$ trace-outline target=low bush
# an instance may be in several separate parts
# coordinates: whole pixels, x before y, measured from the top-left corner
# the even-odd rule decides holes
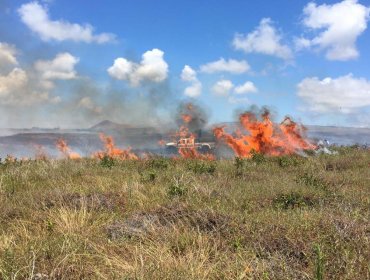
[[[187,166],[187,168],[197,174],[205,174],[203,173],[213,174],[216,170],[216,165],[212,162],[206,161],[202,161],[196,160],[198,161],[190,161]]]
[[[273,204],[276,208],[285,209],[283,210],[300,208],[308,206],[312,206],[314,203],[313,199],[307,196],[305,196],[299,193],[293,192],[286,194],[281,194],[274,198],[273,203]]]

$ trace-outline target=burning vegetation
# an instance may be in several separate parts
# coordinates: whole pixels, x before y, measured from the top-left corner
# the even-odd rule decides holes
[[[290,117],[286,117],[281,123],[277,124],[272,121],[270,113],[267,109],[257,112],[251,110],[240,114],[238,128],[233,131],[229,128],[225,126],[220,126],[216,127],[211,130],[206,127],[207,121],[207,115],[201,107],[195,104],[188,103],[184,103],[179,106],[176,119],[178,127],[173,133],[168,132],[164,135],[159,134],[162,139],[158,140],[153,138],[153,143],[158,147],[153,150],[145,150],[142,146],[140,150],[132,151],[131,147],[123,149],[116,146],[113,136],[109,136],[103,133],[99,133],[100,141],[104,144],[104,148],[91,153],[91,157],[97,159],[132,160],[145,159],[155,154],[159,154],[163,156],[188,159],[211,160],[215,160],[220,154],[221,150],[218,144],[223,143],[232,150],[237,157],[244,158],[252,157],[256,153],[271,156],[277,156],[295,154],[304,155],[304,151],[317,149],[317,147],[308,141],[305,135],[306,130],[304,126],[293,121]],[[83,156],[71,149],[65,139],[60,138],[55,143],[58,150],[66,159],[79,159]],[[43,146],[39,145],[34,145],[36,160],[45,160],[49,158]],[[126,139],[129,143],[133,143],[133,139],[144,138],[145,136],[141,134],[135,138],[128,134]],[[172,142],[168,142],[163,140],[162,136],[172,138]],[[100,144],[96,141],[95,147]],[[215,140],[219,141],[217,146]],[[109,131],[114,132],[111,128]]]
[[[65,158],[72,159],[78,159],[82,157],[77,153],[73,152],[67,144],[67,142],[63,139],[59,139],[56,144],[56,146],[61,153],[63,154]]]
[[[113,158],[111,159],[128,160],[137,160],[138,156],[132,152],[131,153],[131,148],[125,149],[121,149],[115,146],[114,140],[112,136],[108,136],[102,133],[101,132],[100,137],[101,141],[104,143],[105,149],[104,151],[100,151],[95,153],[94,156],[95,158],[102,159],[106,157]]]
[[[204,117],[199,108],[190,103],[183,105],[180,111],[180,125],[179,129],[175,134],[176,144],[172,146],[178,149],[178,153],[182,158],[193,159],[210,160],[214,160],[215,156],[210,153],[210,148],[205,151],[205,145],[201,143],[196,143],[196,134],[199,133],[206,122]]]
[[[236,156],[244,158],[249,158],[255,153],[259,153],[271,156],[276,156],[299,153],[305,150],[310,150],[315,149],[315,145],[311,144],[304,136],[305,130],[304,126],[300,125],[293,121],[290,117],[286,117],[279,125],[273,123],[270,117],[270,112],[266,109],[259,115],[250,111],[243,113],[239,116],[240,128],[231,134],[226,132],[225,126],[213,128],[216,138],[227,144],[234,152]]]

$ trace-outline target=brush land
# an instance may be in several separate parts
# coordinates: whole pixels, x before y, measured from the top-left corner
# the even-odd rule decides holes
[[[267,158],[258,154],[247,160],[240,159],[209,161],[156,158],[145,160],[119,161],[104,157],[101,161],[92,159],[48,161],[4,162],[0,165],[0,279],[267,279],[370,279],[370,151],[351,148],[339,148],[339,155],[327,155],[307,157],[290,156]]]

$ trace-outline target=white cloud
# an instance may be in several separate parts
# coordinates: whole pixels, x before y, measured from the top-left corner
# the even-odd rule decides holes
[[[76,78],[77,74],[74,68],[79,59],[68,53],[61,53],[51,60],[40,60],[35,62],[32,68],[26,71],[19,67],[15,67],[5,75],[0,75],[0,105],[21,106],[27,106],[35,104],[48,103],[57,103],[61,101],[61,97],[50,94],[55,87],[55,80],[67,80]]]
[[[233,83],[229,80],[220,80],[213,85],[212,90],[213,93],[218,96],[228,96],[234,87]]]
[[[142,59],[140,63],[136,63],[128,60],[124,58],[117,58],[112,66],[107,70],[110,76],[116,79],[129,81],[132,86],[138,86],[143,81],[149,81],[158,83],[163,81],[167,78],[168,70],[168,65],[163,58],[164,52],[158,49],[153,49],[146,52],[142,55]]]
[[[298,51],[308,48],[310,48],[312,44],[311,41],[303,37],[299,37],[301,38],[295,38],[294,42],[295,46],[295,49]]]
[[[241,96],[248,93],[254,93],[258,91],[258,90],[252,81],[248,81],[241,85],[235,86],[230,80],[222,79],[215,83],[211,89],[214,94],[218,96],[228,97],[229,102],[235,104],[239,100],[244,103],[249,99],[243,97],[239,97]]]
[[[47,8],[35,1],[22,5],[18,10],[20,16],[23,23],[24,23],[34,32],[38,34],[43,41],[64,41],[69,40],[77,42],[84,42],[89,43],[93,42],[100,43],[106,43],[115,40],[115,35],[108,33],[94,34],[94,28],[88,24],[81,25],[76,23],[71,23],[64,20],[50,20]]]
[[[320,80],[316,77],[306,78],[298,84],[298,91],[297,95],[308,105],[308,110],[313,112],[322,113],[343,113],[347,114],[356,112],[356,110],[370,106],[370,81],[364,78],[356,78],[351,74],[350,74],[336,78],[327,78]]]
[[[14,91],[18,91],[26,86],[28,79],[27,73],[23,70],[19,68],[14,68],[9,74],[2,76],[0,76],[0,95],[2,99],[9,97]]]
[[[16,57],[17,51],[15,47],[6,43],[1,43],[0,41],[0,65],[14,65],[18,64]]]
[[[304,16],[303,23],[305,27],[319,32],[318,35],[310,40],[304,38],[299,40],[298,43],[304,42],[303,47],[310,47],[315,46],[326,51],[326,58],[330,60],[340,60],[344,61],[356,58],[359,54],[356,45],[356,40],[364,31],[367,27],[367,21],[369,20],[370,8],[363,5],[359,4],[357,0],[344,0],[344,1],[331,5],[323,4],[322,6],[312,2],[307,5],[306,6],[303,11]]]
[[[18,68],[14,68],[8,75],[0,76],[0,105],[23,106],[27,106],[38,103],[47,102],[52,103],[56,103],[60,101],[60,98],[57,96],[50,96],[49,92],[38,87],[34,85],[34,81],[27,72],[22,69]]]
[[[244,85],[237,86],[234,90],[235,93],[238,94],[254,93],[257,92],[257,88],[255,86],[253,82],[249,81],[248,81],[243,84]]]
[[[185,88],[184,93],[184,95],[189,97],[194,98],[200,96],[202,91],[202,84],[198,81],[196,82],[195,82],[191,85]]]
[[[52,60],[40,60],[36,62],[34,66],[36,70],[40,73],[42,78],[48,80],[58,79],[63,80],[75,79],[77,76],[76,72],[74,68],[79,61],[80,60],[69,53],[60,53]]]
[[[129,61],[124,58],[116,58],[113,65],[108,70],[109,75],[114,78],[120,80],[130,80],[130,76],[131,76],[134,70],[134,63],[133,63]]]
[[[287,60],[292,59],[293,55],[291,50],[288,46],[281,43],[282,35],[275,28],[270,18],[263,18],[260,22],[259,26],[251,33],[245,35],[241,34],[237,34],[234,38],[233,43],[234,49],[241,50],[247,53],[259,53],[267,55],[275,56]]]
[[[188,65],[185,65],[183,69],[181,75],[181,79],[184,81],[189,82],[192,84],[190,86],[186,87],[184,91],[184,95],[193,98],[195,98],[201,95],[202,89],[202,83],[198,80],[197,76],[197,72]]]
[[[237,61],[239,60],[230,59],[226,61],[224,58],[220,58],[219,60],[212,62],[206,64],[201,66],[200,69],[201,72],[209,73],[222,72],[227,72],[235,74],[239,74],[244,73],[250,70],[250,67],[246,60]]]
[[[185,65],[182,71],[181,75],[181,79],[184,81],[192,82],[193,81],[197,81],[197,75],[196,71],[189,66],[187,65]]]

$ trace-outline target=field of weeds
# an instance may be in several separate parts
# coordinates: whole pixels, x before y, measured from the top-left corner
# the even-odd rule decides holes
[[[325,155],[305,158],[293,156],[267,158],[257,154],[247,160],[240,159],[209,161],[155,158],[144,160],[117,161],[106,158],[99,160],[88,159],[51,161],[8,162],[0,164],[0,279],[266,279],[370,279],[370,151],[347,148],[340,150],[338,155]]]

